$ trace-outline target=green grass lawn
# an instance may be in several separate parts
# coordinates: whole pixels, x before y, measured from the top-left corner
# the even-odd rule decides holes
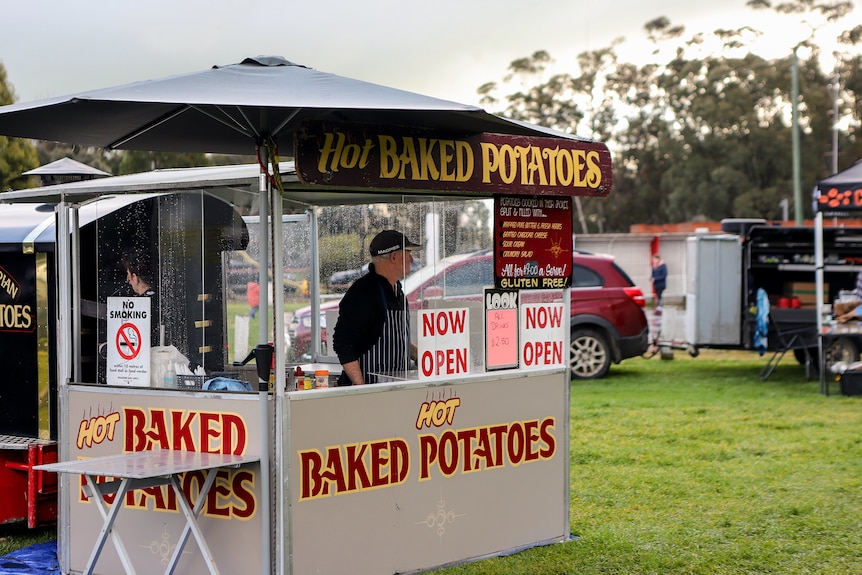
[[[837,395],[821,396],[818,380],[806,381],[804,369],[788,356],[765,383],[757,375],[766,360],[752,352],[705,351],[697,359],[677,350],[673,361],[635,358],[613,367],[608,379],[571,383],[571,531],[578,539],[439,571],[446,575],[675,574],[808,573],[821,575],[862,573],[862,399]],[[36,542],[6,526],[0,529],[0,554]],[[37,537],[53,533],[45,529],[34,532]]]
[[[634,359],[614,368],[608,379],[571,385],[571,529],[577,540],[439,572],[447,574],[687,574],[794,573],[839,574],[862,573],[862,399],[820,395],[818,381],[806,381],[803,367],[786,357],[766,383],[757,376],[766,359],[749,352],[707,352],[693,359],[678,351],[673,361]]]

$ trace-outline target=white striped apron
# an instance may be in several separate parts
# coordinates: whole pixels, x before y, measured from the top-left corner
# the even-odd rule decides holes
[[[378,379],[374,374],[378,373],[385,374],[396,372],[404,372],[408,370],[410,341],[409,332],[409,315],[406,309],[388,309],[381,336],[375,344],[359,358],[360,367],[364,375],[366,383],[377,383]]]

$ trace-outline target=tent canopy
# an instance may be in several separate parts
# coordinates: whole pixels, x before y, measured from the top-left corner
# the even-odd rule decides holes
[[[814,191],[815,210],[830,213],[846,211],[857,211],[862,210],[862,160],[858,160],[854,165],[822,180],[818,183]]]

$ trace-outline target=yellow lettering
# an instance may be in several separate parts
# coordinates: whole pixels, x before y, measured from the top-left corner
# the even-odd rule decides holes
[[[451,170],[451,164],[454,157],[452,151],[454,148],[454,140],[439,140],[440,152],[440,181],[455,181],[455,172]]]
[[[379,135],[378,139],[380,147],[380,177],[388,179],[395,178],[398,173],[398,167],[397,144],[394,137],[383,135]]]
[[[591,151],[587,155],[586,159],[587,163],[587,171],[588,169],[586,180],[588,186],[596,188],[601,184],[602,176],[601,168],[599,164],[600,160],[599,154],[595,151]]]
[[[496,146],[490,143],[481,142],[480,146],[482,154],[482,183],[491,183],[491,173],[497,171],[498,153]]]
[[[456,180],[460,182],[465,182],[470,180],[473,174],[474,168],[474,163],[473,150],[467,142],[463,141],[455,141],[456,151],[456,157],[458,173]]]
[[[412,138],[404,138],[403,146],[403,150],[399,158],[401,162],[401,169],[399,173],[398,179],[416,179],[419,174],[419,165],[416,152]],[[408,166],[410,167],[411,175],[409,176],[405,173]]]
[[[430,178],[435,181],[439,179],[440,175],[433,158],[433,149],[437,140],[429,140],[426,138],[419,138],[420,160],[420,175],[419,180],[426,181]]]

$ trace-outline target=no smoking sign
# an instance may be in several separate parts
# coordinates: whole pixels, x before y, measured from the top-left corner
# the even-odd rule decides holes
[[[119,356],[126,360],[132,360],[139,355],[141,348],[141,337],[139,329],[135,324],[129,323],[124,323],[118,330],[116,338],[116,346]]]
[[[107,329],[108,353],[106,369],[107,382],[109,385],[150,386],[150,368],[151,300],[147,297],[109,297],[107,304]]]

